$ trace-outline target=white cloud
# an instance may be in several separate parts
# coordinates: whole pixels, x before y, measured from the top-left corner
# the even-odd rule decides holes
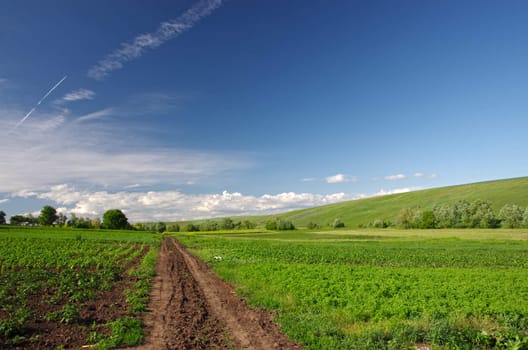
[[[185,149],[161,148],[151,144],[147,146],[141,142],[142,138],[134,138],[134,143],[128,142],[134,135],[131,129],[108,123],[92,123],[89,127],[82,124],[69,122],[65,116],[35,112],[33,118],[26,121],[22,127],[13,132],[8,132],[17,121],[13,116],[21,115],[18,111],[0,109],[0,125],[6,126],[0,130],[0,193],[10,193],[24,190],[37,191],[58,183],[81,184],[103,188],[122,188],[127,185],[139,183],[144,186],[161,185],[179,185],[191,182],[199,183],[208,178],[217,177],[225,171],[231,171],[247,167],[252,163],[247,156],[239,154],[229,154],[213,151],[200,151]],[[80,117],[81,121],[94,120],[110,113],[109,109]]]
[[[406,193],[414,191],[420,189],[418,188],[411,188],[407,187],[409,188],[401,188],[397,189],[387,190],[382,189],[371,196],[381,196],[395,194]]]
[[[125,63],[136,59],[142,56],[147,50],[156,48],[167,41],[176,37],[192,28],[202,19],[209,15],[222,4],[222,0],[201,0],[176,19],[166,22],[162,22],[159,26],[156,32],[148,33],[139,35],[130,42],[122,43],[120,48],[108,55],[100,61],[88,71],[88,76],[94,79],[100,80],[106,77],[110,72],[123,67]]]
[[[70,185],[63,184],[52,186],[47,190],[34,192],[21,192],[12,194],[13,197],[33,197],[57,203],[60,207],[60,211],[66,213],[74,213],[79,216],[101,216],[107,209],[118,208],[124,211],[129,219],[134,222],[145,221],[173,221],[212,218],[216,217],[250,215],[262,215],[286,212],[287,211],[330,204],[344,201],[409,192],[420,188],[402,188],[390,190],[382,189],[375,193],[369,194],[348,195],[344,193],[337,193],[324,195],[320,194],[287,192],[275,194],[266,194],[259,196],[247,195],[237,192],[224,191],[220,193],[204,194],[185,194],[179,191],[143,191],[139,192],[119,191],[100,191],[80,190]]]
[[[326,177],[325,180],[327,183],[332,184],[338,183],[353,182],[357,181],[357,178],[355,177],[343,174],[337,174],[335,175]]]
[[[74,102],[72,101],[87,100],[92,100],[95,96],[95,92],[91,90],[90,90],[82,88],[81,89],[74,91],[71,92],[65,95],[62,99],[63,101]]]
[[[397,180],[401,180],[406,178],[407,177],[403,174],[398,174],[394,175],[389,175],[384,177],[384,179],[392,181]]]
[[[114,111],[112,108],[107,108],[102,110],[91,113],[81,116],[76,119],[77,122],[83,122],[97,120],[102,119],[107,116],[111,115]]]
[[[9,202],[10,199],[0,199],[0,204],[6,203]]]
[[[169,221],[218,217],[223,216],[254,215],[269,214],[339,202],[348,199],[344,193],[338,193],[326,195],[288,192],[273,195],[267,194],[260,196],[244,195],[237,192],[225,192],[214,194],[205,194],[191,195],[182,193],[178,191],[120,192],[98,191],[80,191],[70,185],[55,185],[49,190],[31,194],[37,198],[54,201],[62,206],[62,211],[84,216],[101,216],[104,211],[113,208],[118,208],[123,210],[131,221]]]
[[[414,177],[421,178],[428,178],[430,179],[437,178],[437,174],[433,173],[431,174],[427,174],[419,172],[418,172],[414,174]]]

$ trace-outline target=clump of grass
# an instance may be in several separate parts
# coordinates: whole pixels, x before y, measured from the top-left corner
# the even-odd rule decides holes
[[[143,332],[141,320],[131,317],[126,317],[107,323],[107,325],[111,332],[110,336],[98,340],[95,348],[103,350],[115,348],[121,346],[132,346],[141,344],[143,340]]]

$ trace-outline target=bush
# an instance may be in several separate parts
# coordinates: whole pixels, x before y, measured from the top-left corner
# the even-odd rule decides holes
[[[199,227],[191,223],[187,223],[189,224],[186,224],[183,231],[188,232],[197,232],[199,231]]]
[[[265,226],[266,230],[294,230],[295,228],[294,224],[291,221],[279,219],[277,219],[273,221],[268,221]]]
[[[158,233],[162,233],[166,231],[167,227],[166,227],[165,223],[162,222],[158,222],[156,225],[156,230]]]
[[[268,221],[267,223],[266,221],[265,228],[268,230],[277,230],[277,225],[276,221]]]
[[[315,229],[319,228],[319,225],[317,223],[309,222],[307,226],[308,229]]]
[[[385,221],[381,219],[376,219],[372,222],[370,222],[367,224],[367,228],[386,228],[390,226],[391,225],[390,221]]]
[[[341,220],[337,219],[335,219],[332,225],[333,228],[341,228],[345,227],[345,225]]]

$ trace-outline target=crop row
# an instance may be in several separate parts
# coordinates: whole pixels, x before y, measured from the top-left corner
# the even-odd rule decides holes
[[[528,243],[523,241],[473,241],[458,239],[417,239],[395,240],[375,239],[359,241],[326,242],[315,239],[310,240],[278,239],[270,235],[257,240],[252,237],[193,236],[181,235],[180,239],[198,255],[213,265],[216,272],[239,287],[239,293],[247,297],[251,303],[277,311],[284,330],[293,338],[301,342],[309,349],[411,348],[423,343],[446,348],[463,348],[498,349],[517,344],[519,349],[526,349],[528,345],[528,281],[525,277],[528,258]]]
[[[44,329],[45,333],[62,329],[66,332],[80,333],[92,331],[91,340],[85,339],[72,340],[72,342],[102,342],[101,335],[106,323],[114,321],[110,315],[134,314],[132,309],[139,306],[126,306],[126,287],[133,289],[133,281],[141,278],[146,286],[151,276],[146,273],[138,277],[129,277],[128,269],[136,269],[145,256],[156,256],[156,245],[125,240],[121,241],[85,239],[76,232],[63,232],[61,237],[53,237],[56,232],[36,238],[31,236],[32,231],[11,233],[3,231],[0,235],[0,347],[49,347],[48,343],[37,343],[44,340],[45,335],[35,330]],[[112,308],[103,312],[101,308]],[[68,347],[72,344],[58,344]],[[142,302],[149,301],[143,297]],[[87,331],[86,324],[91,325]]]
[[[249,241],[243,237],[207,238],[203,236],[182,236],[184,241],[190,246],[197,245],[204,248],[222,255],[224,263],[232,263],[236,264],[270,262],[321,264],[336,264],[390,267],[445,267],[468,268],[486,267],[501,268],[528,268],[528,244],[524,241],[485,242],[454,239],[437,239],[412,241],[406,240],[374,240],[331,242],[312,241],[292,242],[292,246],[288,248],[287,241],[275,240],[268,240],[264,237]]]

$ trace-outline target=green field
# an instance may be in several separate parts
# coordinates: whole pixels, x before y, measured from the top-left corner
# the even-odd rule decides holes
[[[97,345],[103,349],[121,345],[141,343],[143,336],[138,312],[145,310],[161,237],[152,234],[127,231],[98,231],[46,228],[28,228],[0,226],[0,348],[59,348],[64,345],[68,348],[77,348],[85,344]]]
[[[247,298],[251,304],[277,311],[277,320],[290,337],[311,349],[403,349],[424,346],[441,349],[528,349],[528,233],[524,230],[462,230],[458,231],[436,230],[423,231],[409,230],[361,230],[350,231],[207,235],[191,234],[178,234],[178,239],[204,260],[212,264],[215,272],[235,285],[239,294]]]

